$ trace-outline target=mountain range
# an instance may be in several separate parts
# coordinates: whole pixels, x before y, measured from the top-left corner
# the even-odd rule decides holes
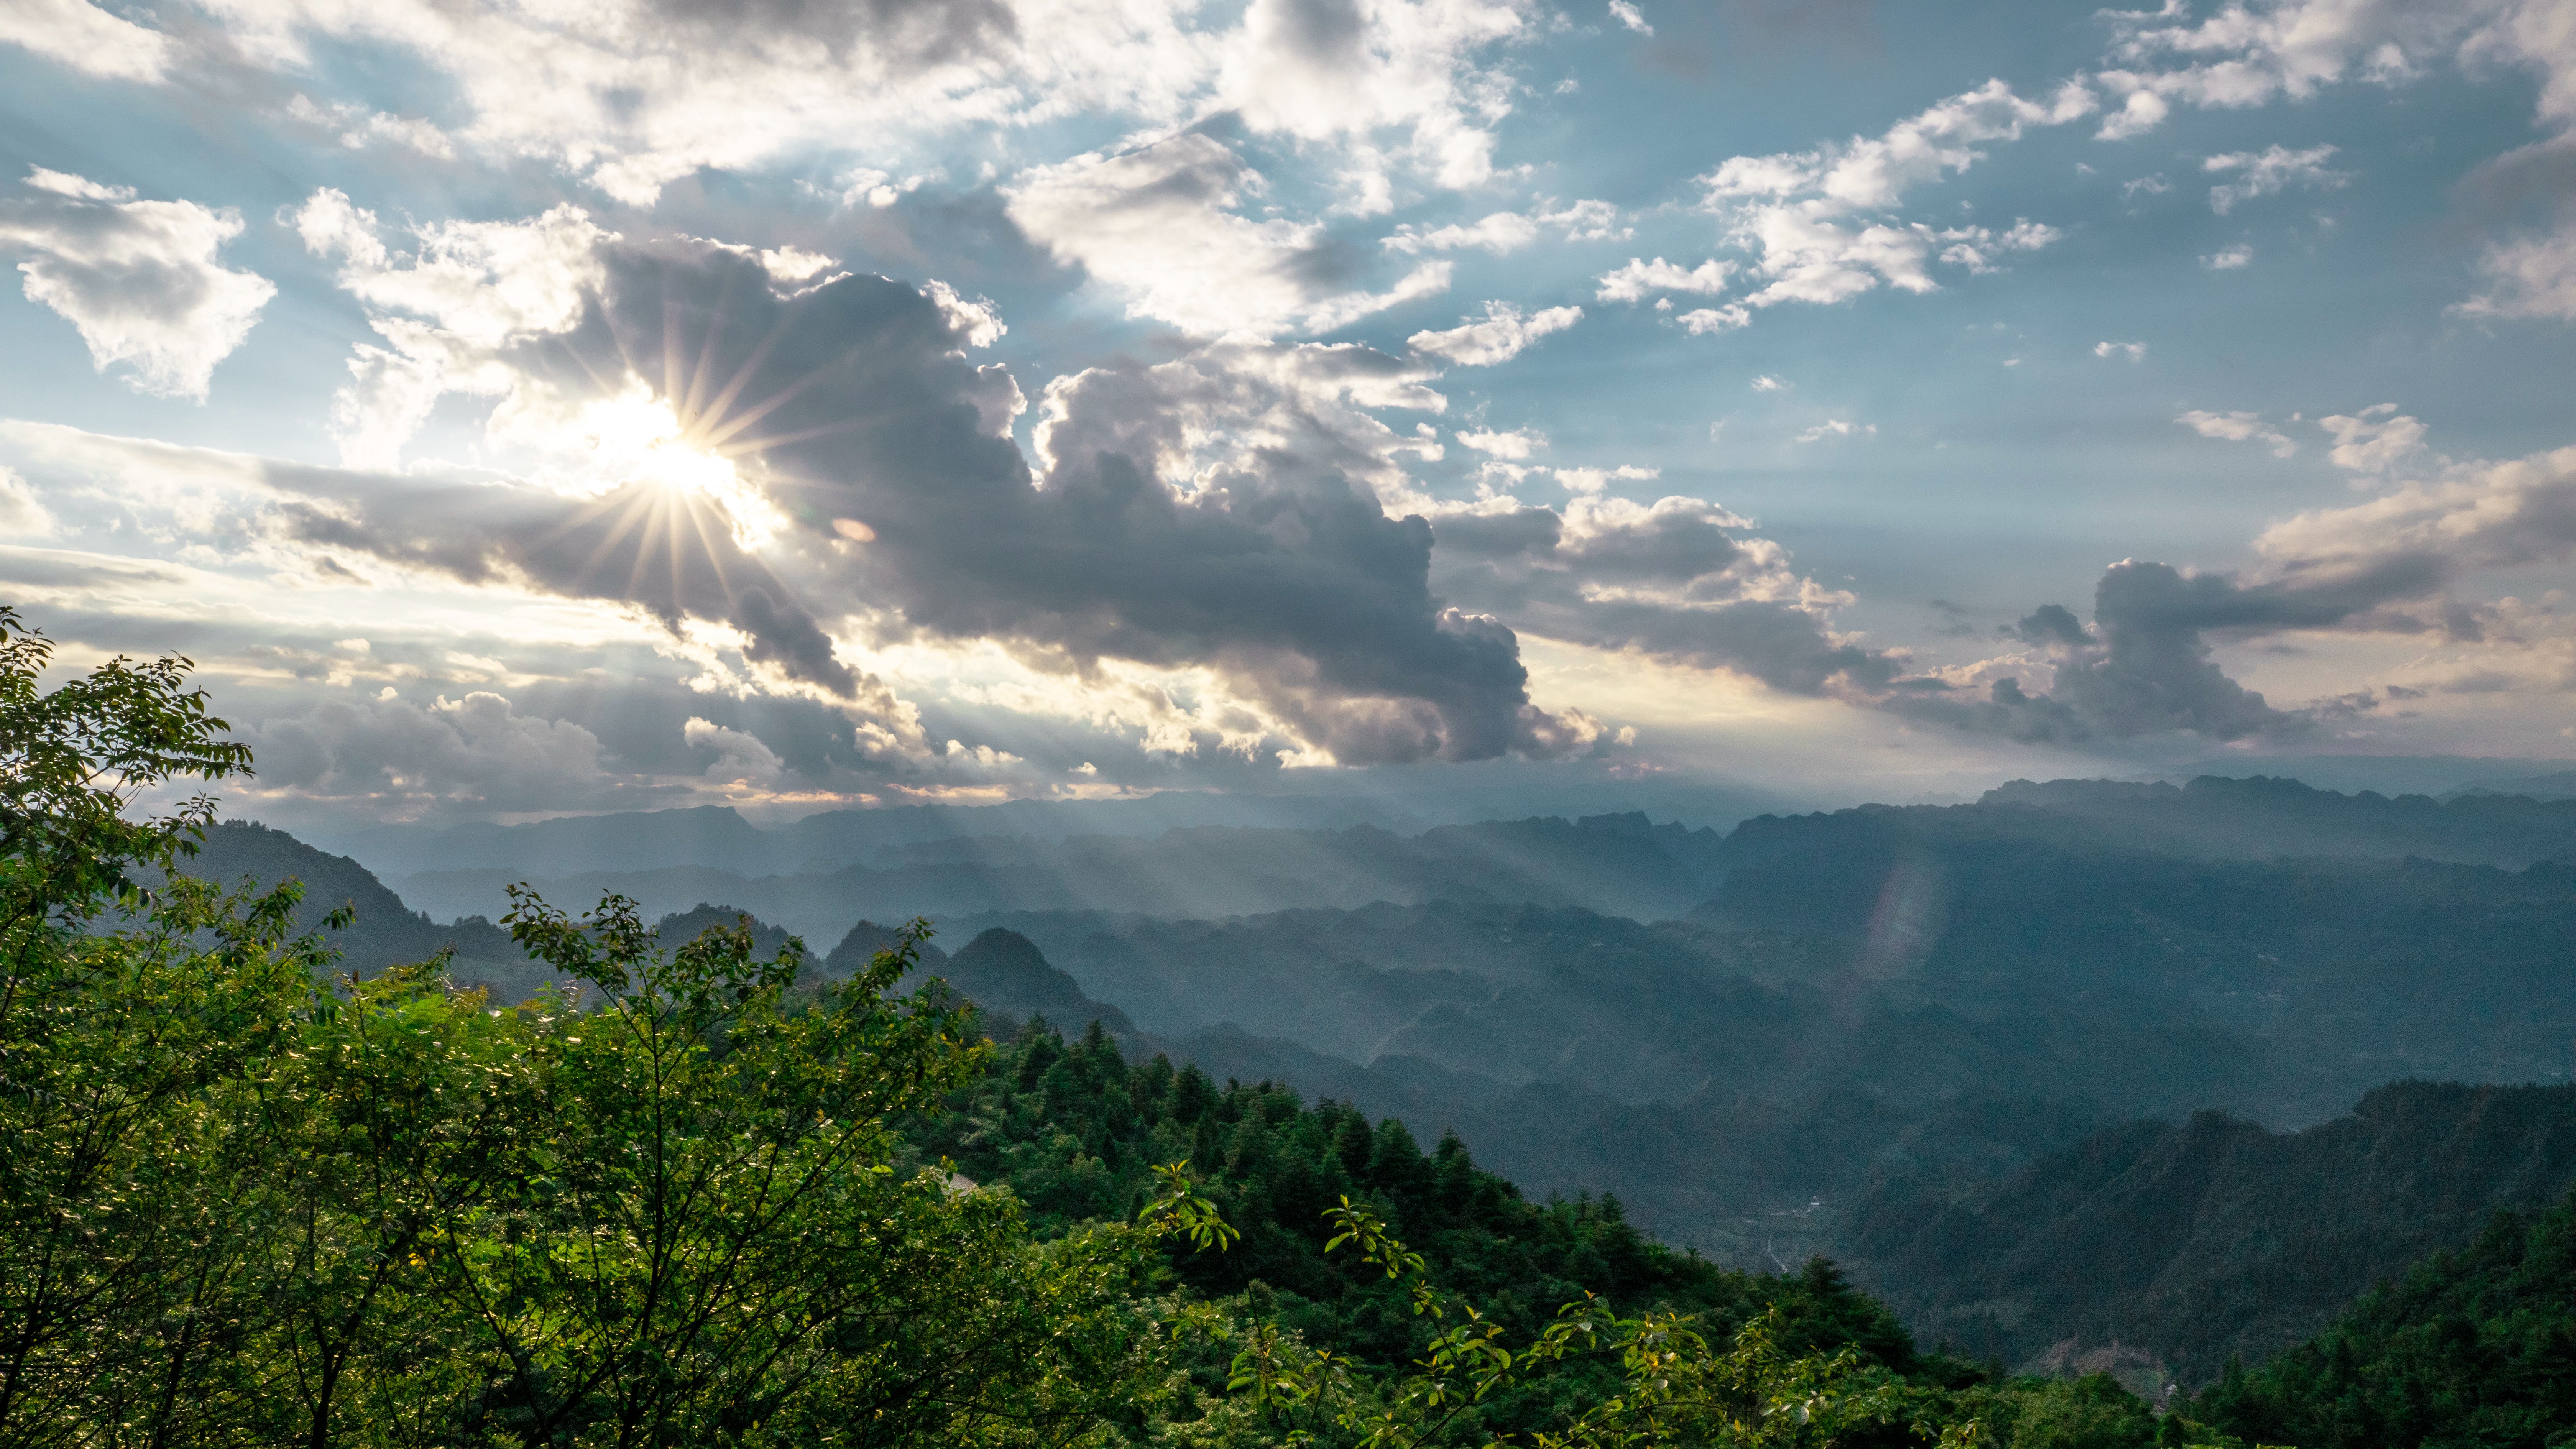
[[[1373,822],[890,839],[941,824],[931,815],[760,833],[729,811],[483,830],[486,865],[379,879],[364,866],[248,824],[212,831],[198,873],[307,880],[309,916],[347,899],[360,917],[340,943],[359,970],[453,948],[453,973],[516,1000],[542,979],[489,920],[503,885],[522,879],[576,911],[611,889],[635,897],[671,940],[747,913],[769,951],[796,932],[820,974],[846,973],[917,914],[940,930],[914,980],[938,975],[1000,1019],[1102,1024],[1139,1060],[1161,1051],[1225,1079],[1273,1081],[1472,1142],[1479,1159],[1535,1196],[1613,1190],[1639,1227],[1729,1262],[1775,1270],[1830,1250],[1934,1334],[2021,1360],[2125,1346],[2160,1372],[2205,1373],[2214,1356],[2295,1335],[2387,1268],[2464,1234],[2506,1170],[2553,1182],[2550,1149],[2454,1154],[2474,1193],[2446,1206],[2390,1188],[2378,1226],[2322,1225],[2301,1241],[2354,1245],[2355,1274],[2217,1332],[2188,1322],[2271,1284],[2257,1196],[2191,1197],[2188,1163],[2217,1159],[2258,1175],[2273,1142],[2358,1142],[2391,1101],[2372,1090],[2405,1079],[2564,1084],[2576,1066],[2576,799],[2341,795],[2286,780],[2207,778],[2184,783],[2015,782],[1974,803],[1752,817],[1724,832],[1631,813],[1438,825],[1405,834]],[[2089,1224],[2130,1221],[2144,1248],[2079,1293]],[[2293,1145],[2278,1162],[2316,1192],[2367,1164],[2344,1149]],[[870,863],[761,873],[819,841],[862,842]],[[757,836],[743,867],[603,865],[721,850]]]

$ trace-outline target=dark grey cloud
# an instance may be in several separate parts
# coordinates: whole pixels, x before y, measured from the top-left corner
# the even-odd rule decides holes
[[[540,490],[361,475],[307,465],[272,463],[266,473],[273,487],[306,496],[287,500],[278,510],[283,533],[298,542],[365,555],[475,583],[516,582],[568,597],[604,599],[641,606],[676,631],[687,616],[730,624],[748,636],[748,656],[846,698],[859,693],[859,679],[833,655],[830,638],[761,560],[736,544],[726,519],[706,500],[639,482],[593,499],[579,499]]]
[[[2278,579],[2249,585],[2226,573],[2188,574],[2164,563],[2125,561],[2108,569],[2097,585],[2092,628],[2062,605],[2044,605],[2004,631],[2008,637],[2049,651],[2056,673],[2047,695],[2031,695],[2015,679],[1996,680],[1983,701],[1967,702],[1950,693],[1899,698],[1898,709],[2028,741],[2075,742],[2181,731],[2221,740],[2301,734],[2324,719],[2348,717],[2375,704],[2369,692],[2283,711],[2229,677],[2213,658],[2212,640],[2246,640],[2285,630],[2356,626],[2476,630],[2476,614],[2443,606],[2429,623],[2391,606],[2436,594],[2456,572],[2451,560],[2423,552],[2395,551],[2338,566],[2297,567]]]
[[[1782,690],[1813,696],[1839,689],[1867,694],[1886,688],[1904,672],[1899,657],[1836,637],[1806,585],[1788,572],[1786,554],[1768,541],[1738,537],[1745,523],[1698,499],[1668,498],[1648,507],[1617,499],[1578,499],[1563,512],[1530,507],[1443,517],[1439,522],[1438,584],[1460,604],[1511,618],[1535,633],[1599,648],[1636,648],[1672,663],[1737,672]]]
[[[670,398],[684,418],[756,459],[762,485],[793,522],[797,598],[716,533],[701,557],[666,568],[662,546],[616,530],[611,509],[435,489],[298,515],[300,535],[469,577],[505,569],[547,584],[737,624],[790,673],[835,678],[818,618],[858,620],[883,639],[1006,640],[1034,660],[1081,672],[1110,659],[1213,670],[1310,744],[1348,762],[1479,758],[1567,749],[1582,730],[1533,710],[1511,630],[1446,608],[1429,585],[1433,530],[1422,518],[1389,518],[1362,474],[1383,461],[1325,426],[1294,427],[1303,392],[1402,378],[1404,364],[1356,349],[1260,349],[1221,365],[1114,366],[1063,379],[1053,392],[1043,477],[991,423],[1009,378],[966,357],[972,321],[941,295],[876,276],[850,276],[782,297],[756,262],[707,245],[611,243],[602,257],[607,278],[572,331],[519,347],[510,362],[576,395],[615,390],[632,371]],[[1163,474],[1190,435],[1249,409],[1287,416],[1293,434],[1181,480]]]

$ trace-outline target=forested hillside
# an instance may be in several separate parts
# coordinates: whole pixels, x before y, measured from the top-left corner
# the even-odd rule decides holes
[[[2235,1435],[2310,1449],[2416,1449],[2420,1446],[2490,1446],[2494,1449],[2554,1449],[2576,1441],[2576,1229],[2576,1196],[2537,1211],[2498,1214],[2471,1243],[2428,1259],[2365,1297],[2314,1338],[2251,1369],[2235,1363],[2190,1411]]]
[[[2258,1361],[2313,1333],[2354,1297],[2438,1250],[2466,1243],[2498,1208],[2547,1204],[2576,1184],[2576,1087],[2474,1087],[2408,1081],[2368,1093],[2346,1118],[2283,1135],[2209,1111],[2178,1126],[2154,1120],[2125,1124],[2043,1157],[2012,1177],[1961,1195],[1955,1185],[1898,1179],[1880,1184],[1853,1213],[1843,1243],[1860,1278],[1892,1302],[1918,1332],[2021,1364],[2068,1340],[2077,1352],[2120,1344],[2161,1361],[2186,1386],[2213,1377],[2231,1356]]]

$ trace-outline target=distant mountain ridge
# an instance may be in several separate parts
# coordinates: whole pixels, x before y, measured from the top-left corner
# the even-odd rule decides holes
[[[2014,840],[2183,858],[2409,857],[2519,869],[2538,861],[2576,859],[2576,800],[2540,800],[2508,795],[2469,795],[2444,802],[2420,795],[2337,794],[2287,779],[2202,776],[2180,786],[2100,780],[2014,781],[1988,792],[1971,806],[1872,806],[1799,816],[1763,816],[1745,821],[1727,836],[1721,859],[1728,868],[1792,851],[1843,850],[1880,842],[1928,848]]]
[[[610,889],[635,897],[654,911],[681,910],[705,900],[727,900],[815,939],[830,939],[854,917],[964,916],[1001,911],[1101,910],[1173,917],[1223,917],[1301,908],[1349,908],[1379,901],[1537,902],[1652,920],[1683,915],[1704,899],[1716,879],[1722,839],[1715,830],[1652,824],[1642,812],[1567,820],[1551,817],[1437,827],[1407,838],[1368,824],[1332,831],[1262,830],[1215,826],[1170,830],[1156,837],[1082,836],[1061,842],[1000,838],[924,842],[900,848],[898,865],[767,876],[703,867],[550,875],[500,867],[424,873],[395,880],[406,897],[441,915],[491,912],[506,885],[528,878],[551,898],[592,899]]]
[[[520,824],[390,825],[358,830],[328,842],[390,878],[440,870],[486,868],[550,875],[713,866],[749,875],[827,872],[851,864],[887,869],[910,862],[912,847],[967,840],[1020,840],[1054,844],[1078,836],[1151,838],[1172,830],[1202,827],[1334,831],[1365,825],[1411,837],[1439,826],[1509,818],[1617,814],[1651,805],[1658,815],[1723,827],[1784,802],[1776,792],[1747,787],[1689,786],[1659,791],[1628,782],[1489,789],[1465,793],[1349,796],[1269,795],[1172,790],[1124,799],[1011,801],[987,805],[928,804],[819,812],[778,827],[758,827],[728,805],[562,817]]]
[[[1900,1179],[1880,1186],[1852,1213],[1843,1243],[1856,1278],[1887,1299],[1925,1340],[1947,1340],[1966,1352],[2026,1363],[2065,1339],[2084,1349],[2119,1344],[2161,1356],[2189,1387],[2214,1377],[2231,1354],[2254,1361],[2310,1335],[2360,1293],[2439,1249],[2468,1243],[2496,1209],[2548,1204],[2576,1185],[2576,1086],[2488,1086],[2403,1082],[2367,1093],[2349,1116],[2286,1135],[2209,1111],[2178,1125],[2150,1120],[2107,1129],[1962,1198],[1949,1188]]]

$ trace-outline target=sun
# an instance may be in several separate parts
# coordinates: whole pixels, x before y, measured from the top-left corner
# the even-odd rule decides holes
[[[691,427],[671,402],[640,379],[631,378],[620,392],[584,403],[574,421],[576,473],[582,487],[597,496],[618,495],[635,503],[696,513],[716,504],[727,526],[746,547],[758,547],[773,538],[778,522],[774,505],[744,478],[735,460],[742,450],[724,447],[705,426]]]

